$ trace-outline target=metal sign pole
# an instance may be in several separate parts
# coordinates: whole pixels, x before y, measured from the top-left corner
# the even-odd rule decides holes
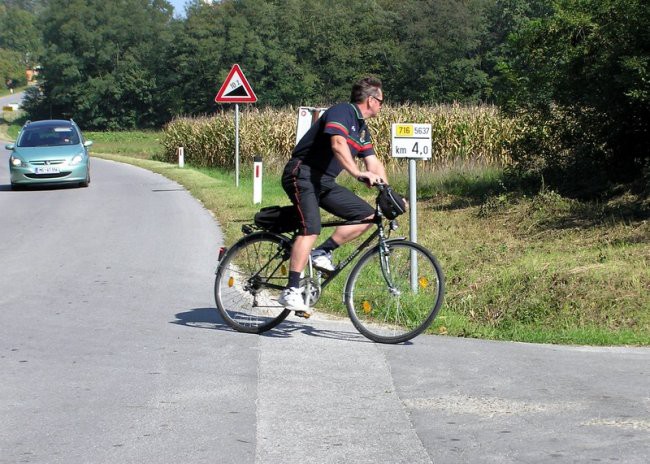
[[[409,158],[409,193],[410,223],[410,240],[417,243],[417,193],[416,170],[416,159]],[[417,254],[413,249],[411,252],[411,287],[414,293],[417,293],[418,285],[418,271]]]
[[[236,131],[235,138],[235,160],[236,182],[236,186],[239,187],[239,104],[235,104],[235,133]]]
[[[417,192],[416,169],[416,159],[410,158],[409,161],[409,198],[410,220],[410,240],[417,243]]]

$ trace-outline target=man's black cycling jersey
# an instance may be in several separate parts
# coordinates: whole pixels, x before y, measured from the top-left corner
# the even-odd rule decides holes
[[[335,135],[345,136],[352,155],[361,158],[375,154],[368,128],[358,107],[351,103],[340,103],[329,108],[311,127],[299,142],[293,152],[291,157],[301,159],[305,165],[309,166],[329,176],[336,177],[344,169],[336,158],[331,147],[330,136]]]

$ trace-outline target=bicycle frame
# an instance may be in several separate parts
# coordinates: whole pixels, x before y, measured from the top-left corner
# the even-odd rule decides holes
[[[305,294],[305,303],[310,304],[309,300],[311,293],[311,286],[315,276],[319,279],[317,283],[319,293],[353,261],[377,239],[380,250],[380,265],[383,276],[390,289],[393,290],[394,286],[386,260],[385,247],[385,238],[383,222],[383,217],[377,204],[376,215],[370,219],[347,221],[343,220],[323,222],[320,227],[327,228],[350,225],[371,224],[376,224],[376,229],[367,238],[340,263],[334,271],[326,273],[326,277],[321,280],[323,274],[320,270],[315,275],[310,255],[308,265],[309,274],[310,279],[307,282]],[[261,285],[270,288],[281,289],[284,287],[266,282],[262,282],[257,279],[262,271],[267,267],[265,266],[249,279],[249,285],[257,286]],[[290,238],[286,235],[281,233],[266,232],[279,236],[293,244],[297,236],[297,232],[293,233]],[[241,230],[246,234],[252,233],[251,226],[244,225]],[[396,230],[396,220],[389,220],[389,226],[390,230]],[[285,251],[280,249],[277,254],[270,259],[275,259],[279,254]],[[219,259],[224,255],[226,249],[222,249]],[[270,274],[274,274],[279,268],[279,266]],[[399,239],[404,240],[403,236]]]
[[[323,274],[320,270],[316,274],[319,278],[317,283],[319,293],[352,262],[376,240],[378,239],[378,244],[383,252],[385,240],[384,228],[382,224],[382,219],[379,215],[371,219],[352,221],[334,221],[322,223],[322,227],[326,228],[349,225],[368,224],[376,224],[376,229],[366,239],[343,260],[339,264],[335,270],[327,274],[321,282],[320,278]],[[308,265],[310,279],[307,283],[305,291],[305,303],[310,304],[309,300],[311,293],[311,286],[315,276],[310,255]],[[383,276],[390,288],[393,289],[394,287],[387,264],[383,257],[385,253],[381,253],[382,258],[380,262]],[[394,220],[390,220],[390,224],[391,230],[394,230],[393,226]],[[296,238],[294,234],[292,241]]]
[[[326,228],[346,225],[369,224],[376,224],[377,226],[376,230],[369,235],[355,250],[342,261],[339,264],[335,270],[327,275],[327,277],[320,283],[320,287],[324,288],[337,276],[363,251],[379,236],[383,236],[383,229],[381,225],[380,219],[366,219],[368,220],[350,221],[336,221],[323,223],[322,227]],[[310,256],[309,263],[310,274],[313,278],[313,273]]]

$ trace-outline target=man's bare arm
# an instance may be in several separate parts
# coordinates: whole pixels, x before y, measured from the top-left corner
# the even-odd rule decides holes
[[[343,168],[355,178],[371,185],[380,181],[383,179],[382,174],[385,176],[385,171],[379,160],[375,158],[377,162],[381,165],[381,169],[380,173],[374,172],[368,168],[368,162],[366,161],[366,171],[362,171],[360,170],[351,153],[345,137],[338,135],[331,135],[331,145],[333,152],[337,159],[341,164]]]

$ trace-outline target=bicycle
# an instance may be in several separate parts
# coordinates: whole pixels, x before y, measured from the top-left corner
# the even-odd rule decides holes
[[[301,285],[306,302],[312,307],[319,300],[322,290],[365,250],[370,247],[358,260],[348,275],[344,288],[344,301],[349,317],[358,331],[370,340],[380,343],[400,343],[410,340],[427,329],[438,314],[444,297],[444,276],[435,255],[421,245],[407,240],[403,237],[390,238],[391,232],[397,229],[397,219],[386,219],[379,205],[379,198],[386,184],[379,184],[374,218],[355,221],[332,221],[321,224],[324,228],[357,224],[376,224],[376,229],[330,273],[313,268],[310,257]],[[224,247],[220,250],[214,290],[217,307],[225,322],[236,331],[260,334],[279,325],[291,313],[276,301],[287,283],[291,246],[297,235],[297,225],[277,228],[246,224],[241,227],[244,236],[228,249]],[[295,312],[299,316],[308,317],[305,313]],[[384,223],[388,220],[388,233]]]

